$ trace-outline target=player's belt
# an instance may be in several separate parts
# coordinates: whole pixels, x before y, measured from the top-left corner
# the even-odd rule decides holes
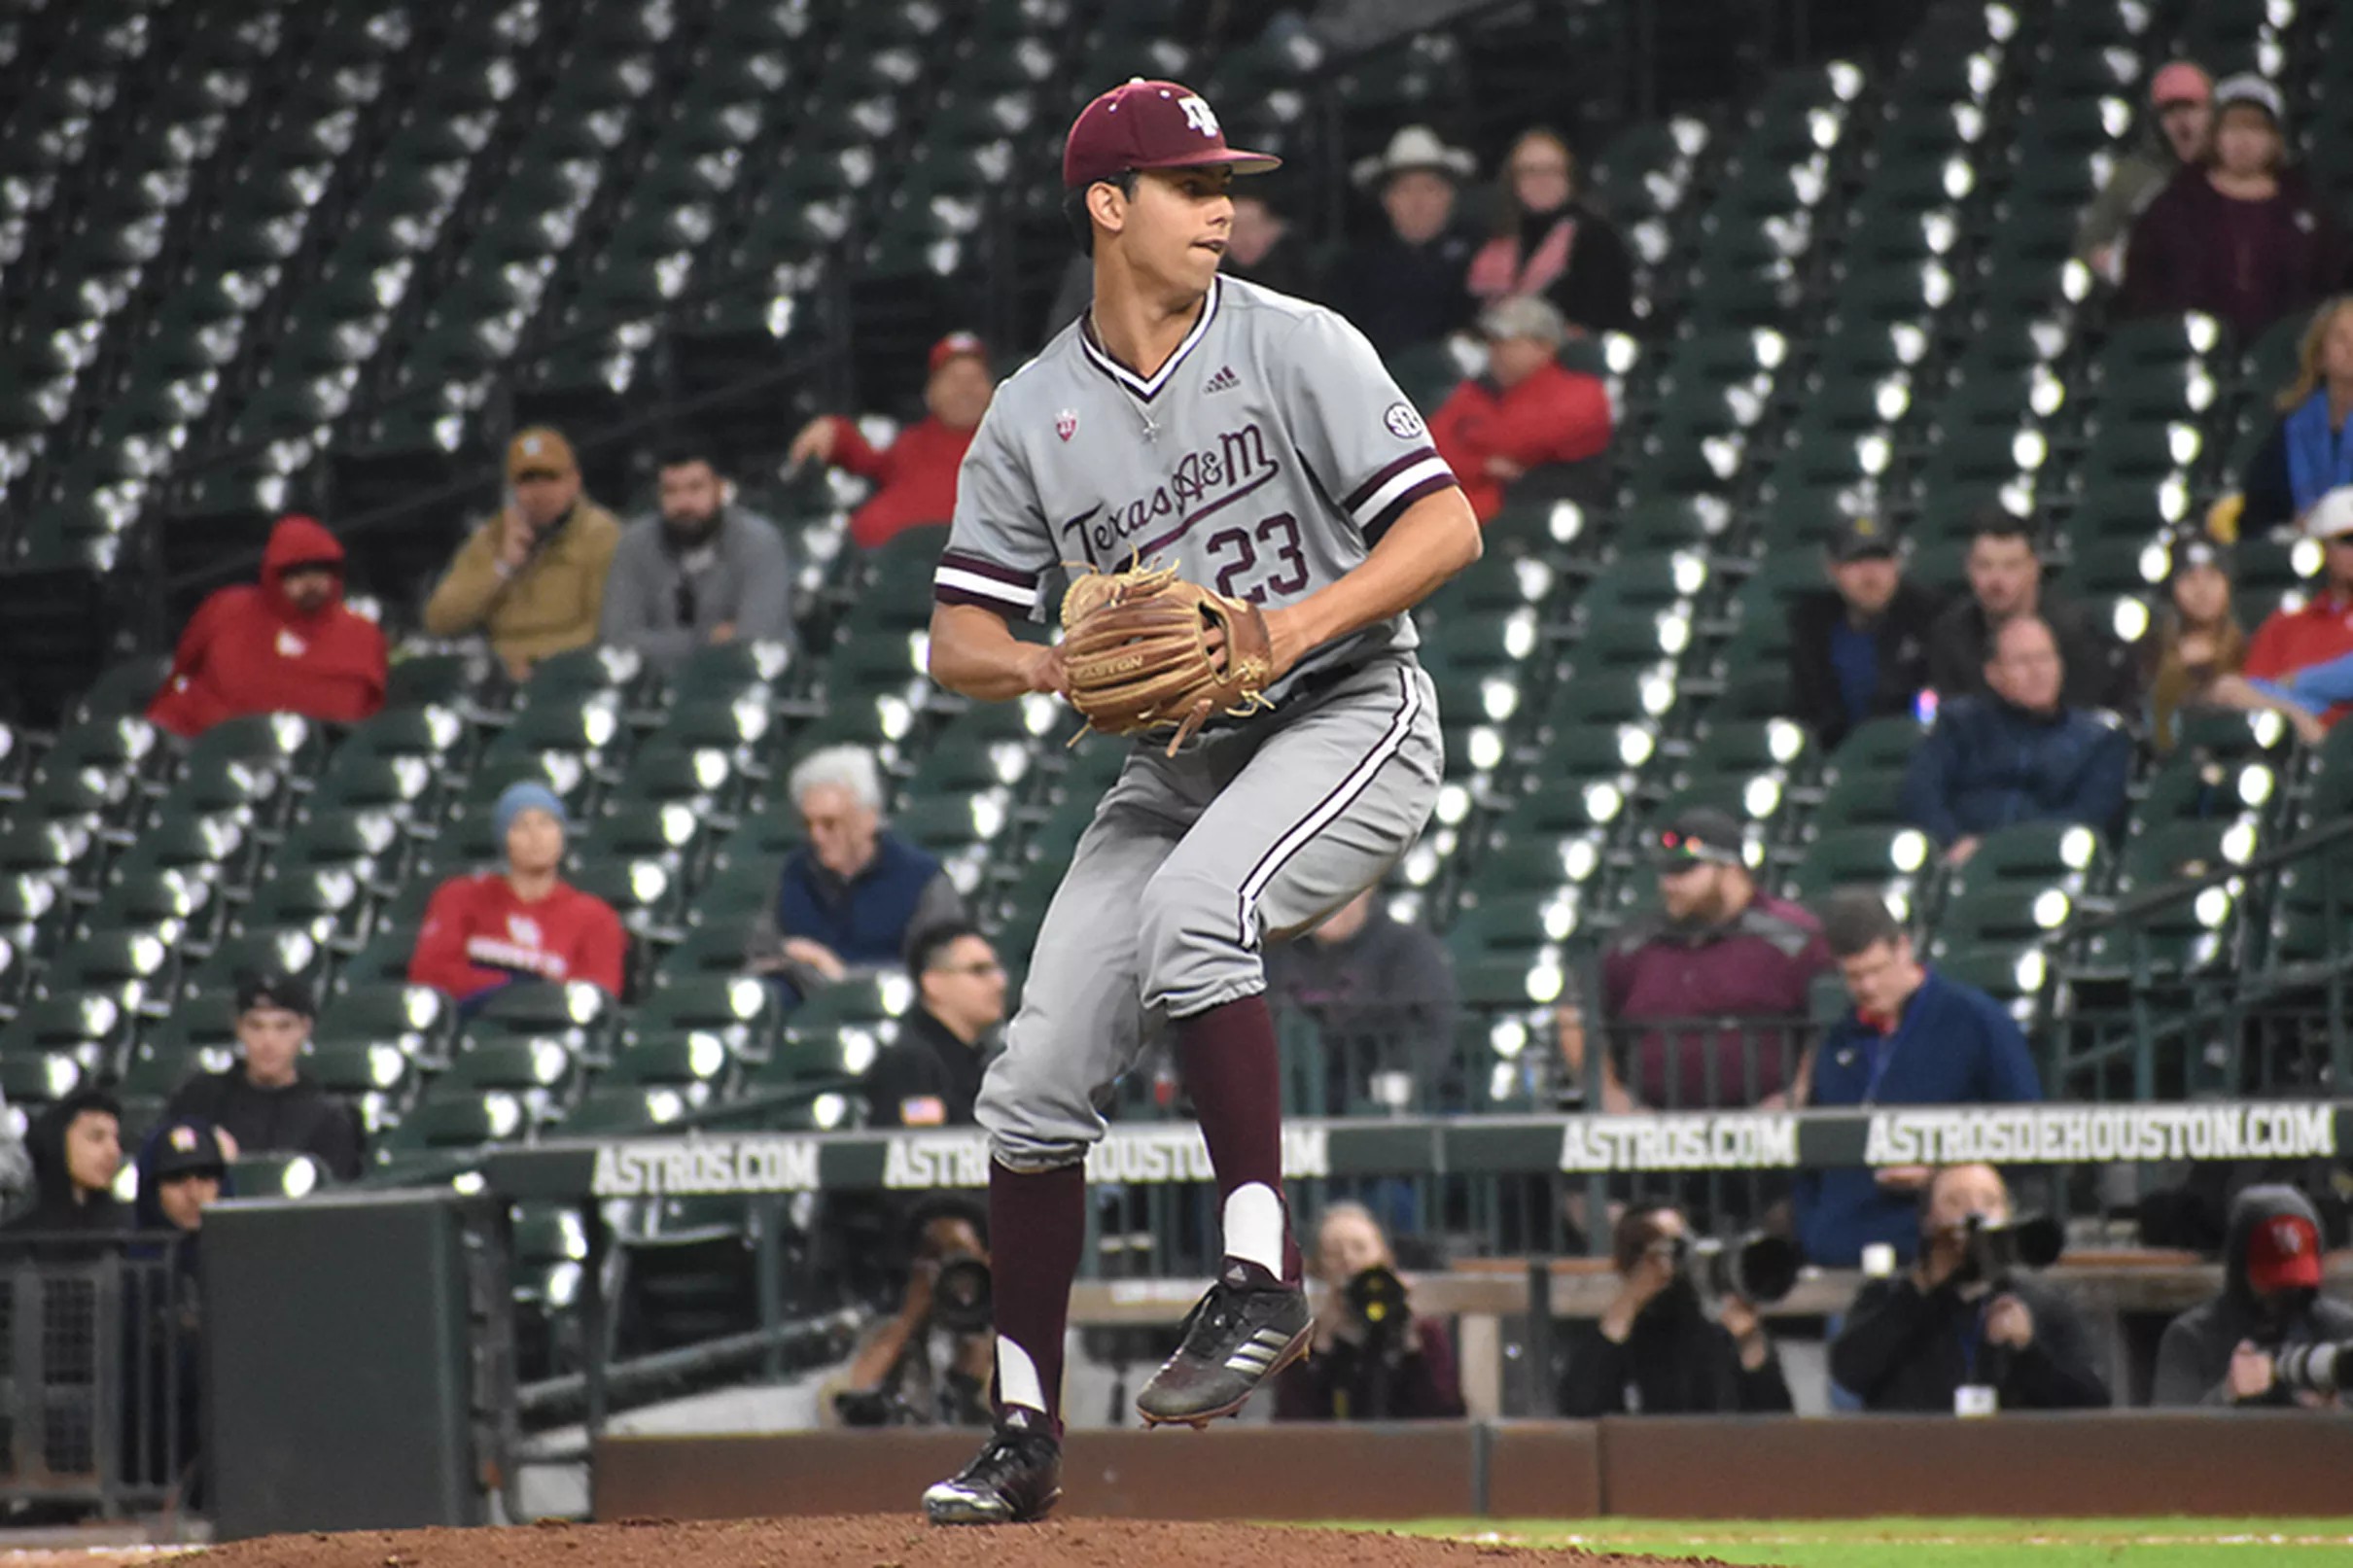
[[[1359,676],[1379,657],[1389,657],[1394,655],[1381,654],[1341,662],[1325,668],[1315,669],[1297,677],[1278,707],[1286,712],[1323,695]],[[1202,727],[1201,734],[1228,733],[1245,727],[1254,715],[1218,714]]]

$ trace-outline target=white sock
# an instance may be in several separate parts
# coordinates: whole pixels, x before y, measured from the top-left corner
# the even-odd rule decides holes
[[[1282,1198],[1266,1184],[1250,1182],[1237,1188],[1225,1198],[1222,1211],[1223,1250],[1226,1255],[1257,1264],[1279,1280],[1283,1276],[1285,1223]]]
[[[1000,1333],[996,1342],[996,1362],[999,1400],[1001,1405],[1025,1407],[1044,1415],[1048,1408],[1043,1394],[1040,1376],[1033,1359],[1025,1349],[1009,1337]]]

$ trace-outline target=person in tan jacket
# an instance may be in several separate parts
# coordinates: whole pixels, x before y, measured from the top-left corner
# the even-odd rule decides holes
[[[471,534],[424,607],[423,623],[428,635],[451,638],[480,631],[514,679],[525,679],[534,662],[547,655],[593,644],[597,638],[607,576],[622,529],[614,514],[584,496],[576,455],[566,437],[550,428],[535,427],[518,433],[509,446],[509,504]]]

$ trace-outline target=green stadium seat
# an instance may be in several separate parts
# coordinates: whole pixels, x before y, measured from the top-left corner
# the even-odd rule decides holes
[[[459,1021],[455,1004],[433,988],[398,981],[350,983],[325,1000],[315,1038],[346,1047],[390,1044],[424,1064],[438,1064],[447,1059]]]
[[[0,1028],[0,1059],[63,1057],[73,1061],[93,1077],[109,1072],[128,1052],[137,1018],[119,996],[103,993],[77,993],[53,991],[49,995],[26,1002],[12,1021]]]
[[[590,982],[576,980],[560,983],[544,982],[512,984],[495,991],[465,1026],[463,1032],[466,1041],[484,1042],[504,1037],[555,1038],[572,1051],[595,1062],[605,1059],[619,1026],[615,1000]]]
[[[9,1105],[33,1113],[96,1080],[97,1075],[71,1055],[60,1053],[20,1053],[0,1049],[0,1094]]]
[[[590,1089],[562,1116],[561,1131],[567,1136],[650,1133],[708,1103],[706,1084],[657,1084],[604,1081]]]
[[[521,1139],[534,1126],[534,1118],[521,1097],[504,1091],[467,1095],[453,1091],[428,1098],[410,1109],[382,1141],[382,1152],[388,1156],[470,1150]]]
[[[185,980],[180,1006],[216,1005],[226,1008],[233,995],[240,972],[276,972],[316,984],[320,978],[328,950],[305,930],[291,928],[265,931],[247,929],[223,941]]]
[[[51,961],[42,983],[52,994],[105,994],[128,1010],[160,1009],[168,995],[180,958],[172,942],[156,930],[144,928],[89,929],[64,946]]]
[[[1924,889],[1937,873],[1937,846],[1920,830],[1907,826],[1848,826],[1832,823],[1806,845],[1790,874],[1789,889],[1791,897],[1810,908],[1836,891],[1866,888],[1902,906],[1903,917],[1909,921],[1922,907]]]
[[[2145,826],[2186,819],[2211,819],[2229,820],[2260,814],[2271,804],[2281,784],[2275,769],[2263,760],[2234,760],[2211,757],[2182,747],[2151,775],[2146,788],[2131,808],[2134,820]]]
[[[144,872],[124,871],[110,879],[88,923],[93,929],[152,930],[170,942],[200,948],[209,946],[227,914],[226,903],[209,878],[179,869]],[[22,890],[47,888],[45,884],[29,883]],[[28,902],[39,902],[37,893]]]
[[[1909,826],[1900,802],[1904,772],[1899,768],[1844,766],[1835,757],[1823,777],[1823,794],[1813,813],[1813,819],[1829,827],[1863,827],[1895,828]]]
[[[2088,826],[2054,822],[2027,822],[2008,825],[1983,834],[1975,854],[1953,873],[1953,893],[1961,897],[1981,888],[2026,885],[2062,888],[2071,893],[2079,893],[2105,870],[2105,848],[2097,831]]]

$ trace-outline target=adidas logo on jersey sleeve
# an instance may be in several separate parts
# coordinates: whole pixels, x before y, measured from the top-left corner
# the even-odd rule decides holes
[[[1205,394],[1212,394],[1235,389],[1240,385],[1239,378],[1230,366],[1221,366],[1205,385]]]

